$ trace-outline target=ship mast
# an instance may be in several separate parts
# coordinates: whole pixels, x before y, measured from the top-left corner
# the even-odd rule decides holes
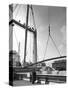
[[[27,44],[27,32],[28,22],[29,10],[29,5],[27,5],[27,13],[26,18],[26,22],[25,35],[25,41],[24,54],[24,63],[22,64],[25,64],[26,60],[26,56]]]
[[[33,34],[33,63],[36,63],[37,61],[37,34],[36,27]],[[29,12],[29,5],[27,5],[27,9],[26,22],[25,35],[25,41],[24,54],[24,60],[23,65],[25,65],[26,60],[26,56],[27,44],[27,32],[28,30],[27,31],[28,27],[27,29],[28,25]],[[34,19],[34,15],[32,5],[31,8],[32,13],[33,17],[33,21]],[[34,23],[35,25],[35,22]],[[33,31],[33,30],[32,29],[32,31]]]

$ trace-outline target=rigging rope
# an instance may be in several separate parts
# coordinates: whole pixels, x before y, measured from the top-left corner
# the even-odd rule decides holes
[[[35,20],[34,15],[33,8],[31,4],[31,8],[33,19],[33,23],[36,31],[37,31]],[[39,57],[38,56],[38,52],[37,55],[37,61]],[[36,33],[37,33],[38,32],[36,32]]]
[[[16,39],[17,45],[18,47],[18,42],[17,37],[14,29],[14,34]]]
[[[17,3],[13,11],[14,12],[15,11],[18,5]]]
[[[20,10],[20,6],[19,5],[15,16],[15,18],[16,18]]]
[[[13,30],[13,28],[9,36],[9,42],[10,40],[10,39],[13,33],[12,34]],[[9,32],[10,32],[10,31],[9,30]]]
[[[33,9],[32,4],[31,7],[30,6],[32,13],[33,18],[33,22],[35,29],[36,30],[37,30],[35,21]],[[39,58],[37,53],[37,60]]]
[[[30,57],[28,57],[29,49],[29,47],[26,53],[26,57],[30,58],[29,59],[29,63],[30,62],[31,52],[31,33],[29,33],[30,35],[29,36],[30,44],[29,42],[30,50]],[[31,25],[31,12],[30,14],[30,27]]]
[[[12,14],[9,14],[10,18],[10,19],[15,11],[18,5],[15,6],[15,8],[13,7],[13,5],[11,5],[9,6],[9,9],[11,11]],[[14,10],[13,10],[14,9]]]
[[[33,19],[33,23],[36,31],[36,26],[35,21],[33,9],[32,4],[31,6],[32,13]]]
[[[17,43],[18,48],[19,47],[17,37],[15,31],[15,30],[11,31],[9,38],[9,42],[12,35],[13,35],[13,31],[14,31],[15,38]]]

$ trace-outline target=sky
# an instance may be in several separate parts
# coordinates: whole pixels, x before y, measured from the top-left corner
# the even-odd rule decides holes
[[[37,32],[37,55],[38,61],[42,61],[44,59],[55,57],[56,57],[60,56],[55,47],[51,39],[49,39],[49,40],[47,48],[46,54],[43,53],[45,53],[46,45],[48,37],[49,31],[48,33],[49,27],[48,29],[50,23],[50,27],[51,33],[50,33],[52,37],[55,42],[56,45],[59,50],[59,51],[61,54],[61,56],[66,55],[66,8],[64,7],[59,7],[47,6],[33,5],[33,8],[35,21]],[[16,50],[18,53],[18,45],[20,41],[20,53],[21,61],[23,60],[24,54],[24,48],[25,34],[25,30],[23,28],[17,27],[19,26],[14,25],[13,30],[13,50]],[[26,22],[26,5],[14,5],[13,12],[13,18],[18,21],[19,21],[19,19],[22,24]],[[33,34],[29,32],[28,31],[27,46],[27,55],[26,59],[27,63],[28,61],[32,61],[33,55]],[[28,25],[32,27],[34,26],[33,24],[32,13],[31,15],[31,11],[29,8],[29,20]]]

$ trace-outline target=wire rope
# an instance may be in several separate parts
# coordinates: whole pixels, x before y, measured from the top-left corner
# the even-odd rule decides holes
[[[49,40],[49,36],[48,34],[48,39],[46,43],[46,46],[43,59],[45,58],[46,53],[48,45]]]
[[[36,26],[35,21],[33,9],[32,4],[31,6],[32,13],[33,19],[33,23],[36,31]]]
[[[61,56],[60,51],[59,52],[58,48],[55,43],[51,35],[50,36],[50,37],[54,45],[60,56]]]
[[[16,38],[17,45],[18,47],[18,42],[17,37],[14,29],[15,40]]]
[[[20,12],[20,7],[19,5],[16,13],[15,18],[17,17],[19,10]]]

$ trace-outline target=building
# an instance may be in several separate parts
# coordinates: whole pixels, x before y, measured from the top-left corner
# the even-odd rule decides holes
[[[16,66],[21,66],[20,59],[20,58],[19,54],[15,51],[12,51],[12,49],[9,53],[9,66],[18,67]]]

